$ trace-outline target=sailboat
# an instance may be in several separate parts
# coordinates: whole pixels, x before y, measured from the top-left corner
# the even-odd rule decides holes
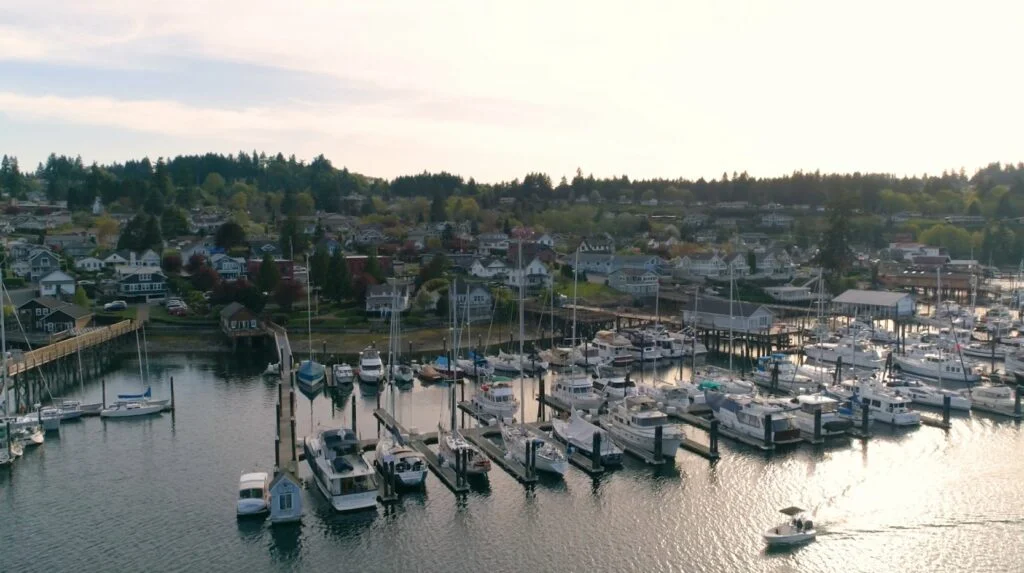
[[[509,455],[524,465],[527,465],[528,446],[532,447],[535,454],[536,470],[562,475],[568,470],[568,460],[561,450],[548,442],[544,435],[531,429],[525,425],[525,376],[520,375],[520,421],[519,425],[511,424],[505,424],[503,420],[499,418],[499,424],[505,447]],[[523,281],[519,283],[519,356],[521,362],[525,356],[524,347],[524,308]],[[519,246],[519,268],[522,269],[522,243],[520,239]],[[524,366],[520,365],[521,372]]]
[[[116,402],[100,411],[100,417],[105,418],[120,418],[145,416],[162,412],[167,403],[163,401],[153,401],[151,387],[147,386],[144,392],[136,394],[119,394]],[[136,329],[137,354],[139,358],[140,382],[146,381],[146,377],[143,371],[142,347],[139,338],[139,329]]]
[[[579,409],[596,411],[604,404],[604,396],[595,390],[593,380],[583,367],[573,364],[568,371],[556,374],[552,390],[552,395],[566,403],[573,410]],[[572,340],[574,343],[576,339],[577,315],[577,274],[574,270],[573,308],[571,332]],[[579,249],[576,250],[576,260],[574,268],[578,269]]]
[[[310,356],[308,359],[301,362],[297,371],[296,376],[297,381],[301,389],[307,393],[314,394],[322,388],[325,377],[325,367],[320,363],[315,361],[311,336],[311,323],[312,307],[309,294],[311,283],[311,267],[307,271],[307,331]]]
[[[427,464],[424,456],[407,445],[405,437],[392,430],[385,430],[378,438],[376,447],[374,464],[381,473],[386,475],[386,465],[394,462],[395,475],[401,485],[408,487],[419,487],[425,484],[427,469]],[[389,393],[389,410],[392,418],[396,419],[395,396],[395,387],[396,381],[393,376],[387,386]],[[394,373],[393,362],[394,353],[389,352],[389,358],[388,371]]]
[[[388,362],[387,372],[391,381],[397,384],[412,384],[415,374],[409,365],[401,363],[399,357],[401,346],[400,336],[401,332],[400,319],[400,306],[397,287],[393,285],[393,295],[391,307],[391,330],[389,339]]]

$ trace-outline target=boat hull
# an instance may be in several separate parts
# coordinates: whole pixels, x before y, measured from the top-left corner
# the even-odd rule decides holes
[[[146,416],[160,413],[163,409],[163,405],[149,405],[136,408],[132,408],[124,409],[125,408],[102,410],[99,415],[104,418],[121,418]]]

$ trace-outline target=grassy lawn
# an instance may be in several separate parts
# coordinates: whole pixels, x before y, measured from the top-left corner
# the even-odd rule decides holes
[[[580,281],[575,287],[577,296],[581,303],[596,305],[615,304],[630,300],[629,296],[619,292],[605,285],[596,283]],[[573,281],[565,277],[558,276],[555,283],[555,291],[568,297],[571,303],[574,290]]]
[[[129,306],[127,309],[119,311],[106,311],[102,310],[102,305],[96,308],[94,313],[95,317],[113,320],[123,320],[127,319],[132,320],[136,319],[137,311],[136,307]]]
[[[194,315],[190,314],[185,316],[176,316],[169,314],[166,308],[162,306],[150,306],[149,317],[152,322],[158,323],[201,326],[215,326],[219,323],[216,318],[208,315],[202,316]]]

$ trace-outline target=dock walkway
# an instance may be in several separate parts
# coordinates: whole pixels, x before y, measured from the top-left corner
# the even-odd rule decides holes
[[[7,365],[9,378],[16,376],[87,349],[110,341],[137,330],[142,322],[130,320],[124,320],[115,324],[103,327],[93,328],[76,336],[33,350],[24,353],[20,359],[8,361]]]
[[[412,434],[384,409],[378,407],[373,414],[382,425],[390,431],[394,430],[403,436],[407,436],[408,445],[422,455],[427,463],[428,467],[453,493],[462,494],[469,491],[469,487],[465,480],[461,480],[452,467],[442,463],[436,453],[428,447],[428,442],[436,443],[439,438],[437,433],[425,434]]]
[[[269,328],[274,337],[279,359],[278,402],[276,457],[278,469],[290,473],[293,477],[298,478],[298,459],[296,442],[294,408],[295,402],[294,389],[292,383],[292,353],[289,340],[285,329],[273,323],[269,323]]]

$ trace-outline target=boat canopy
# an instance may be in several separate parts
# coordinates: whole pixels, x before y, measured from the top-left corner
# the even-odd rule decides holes
[[[141,394],[118,394],[118,398],[123,400],[127,400],[149,398],[151,397],[151,387],[147,387],[146,391]]]
[[[790,516],[795,516],[806,512],[803,509],[795,506],[791,506],[780,510],[780,513]]]
[[[449,360],[447,356],[438,356],[435,360],[435,364],[440,367],[447,369],[449,366]]]

